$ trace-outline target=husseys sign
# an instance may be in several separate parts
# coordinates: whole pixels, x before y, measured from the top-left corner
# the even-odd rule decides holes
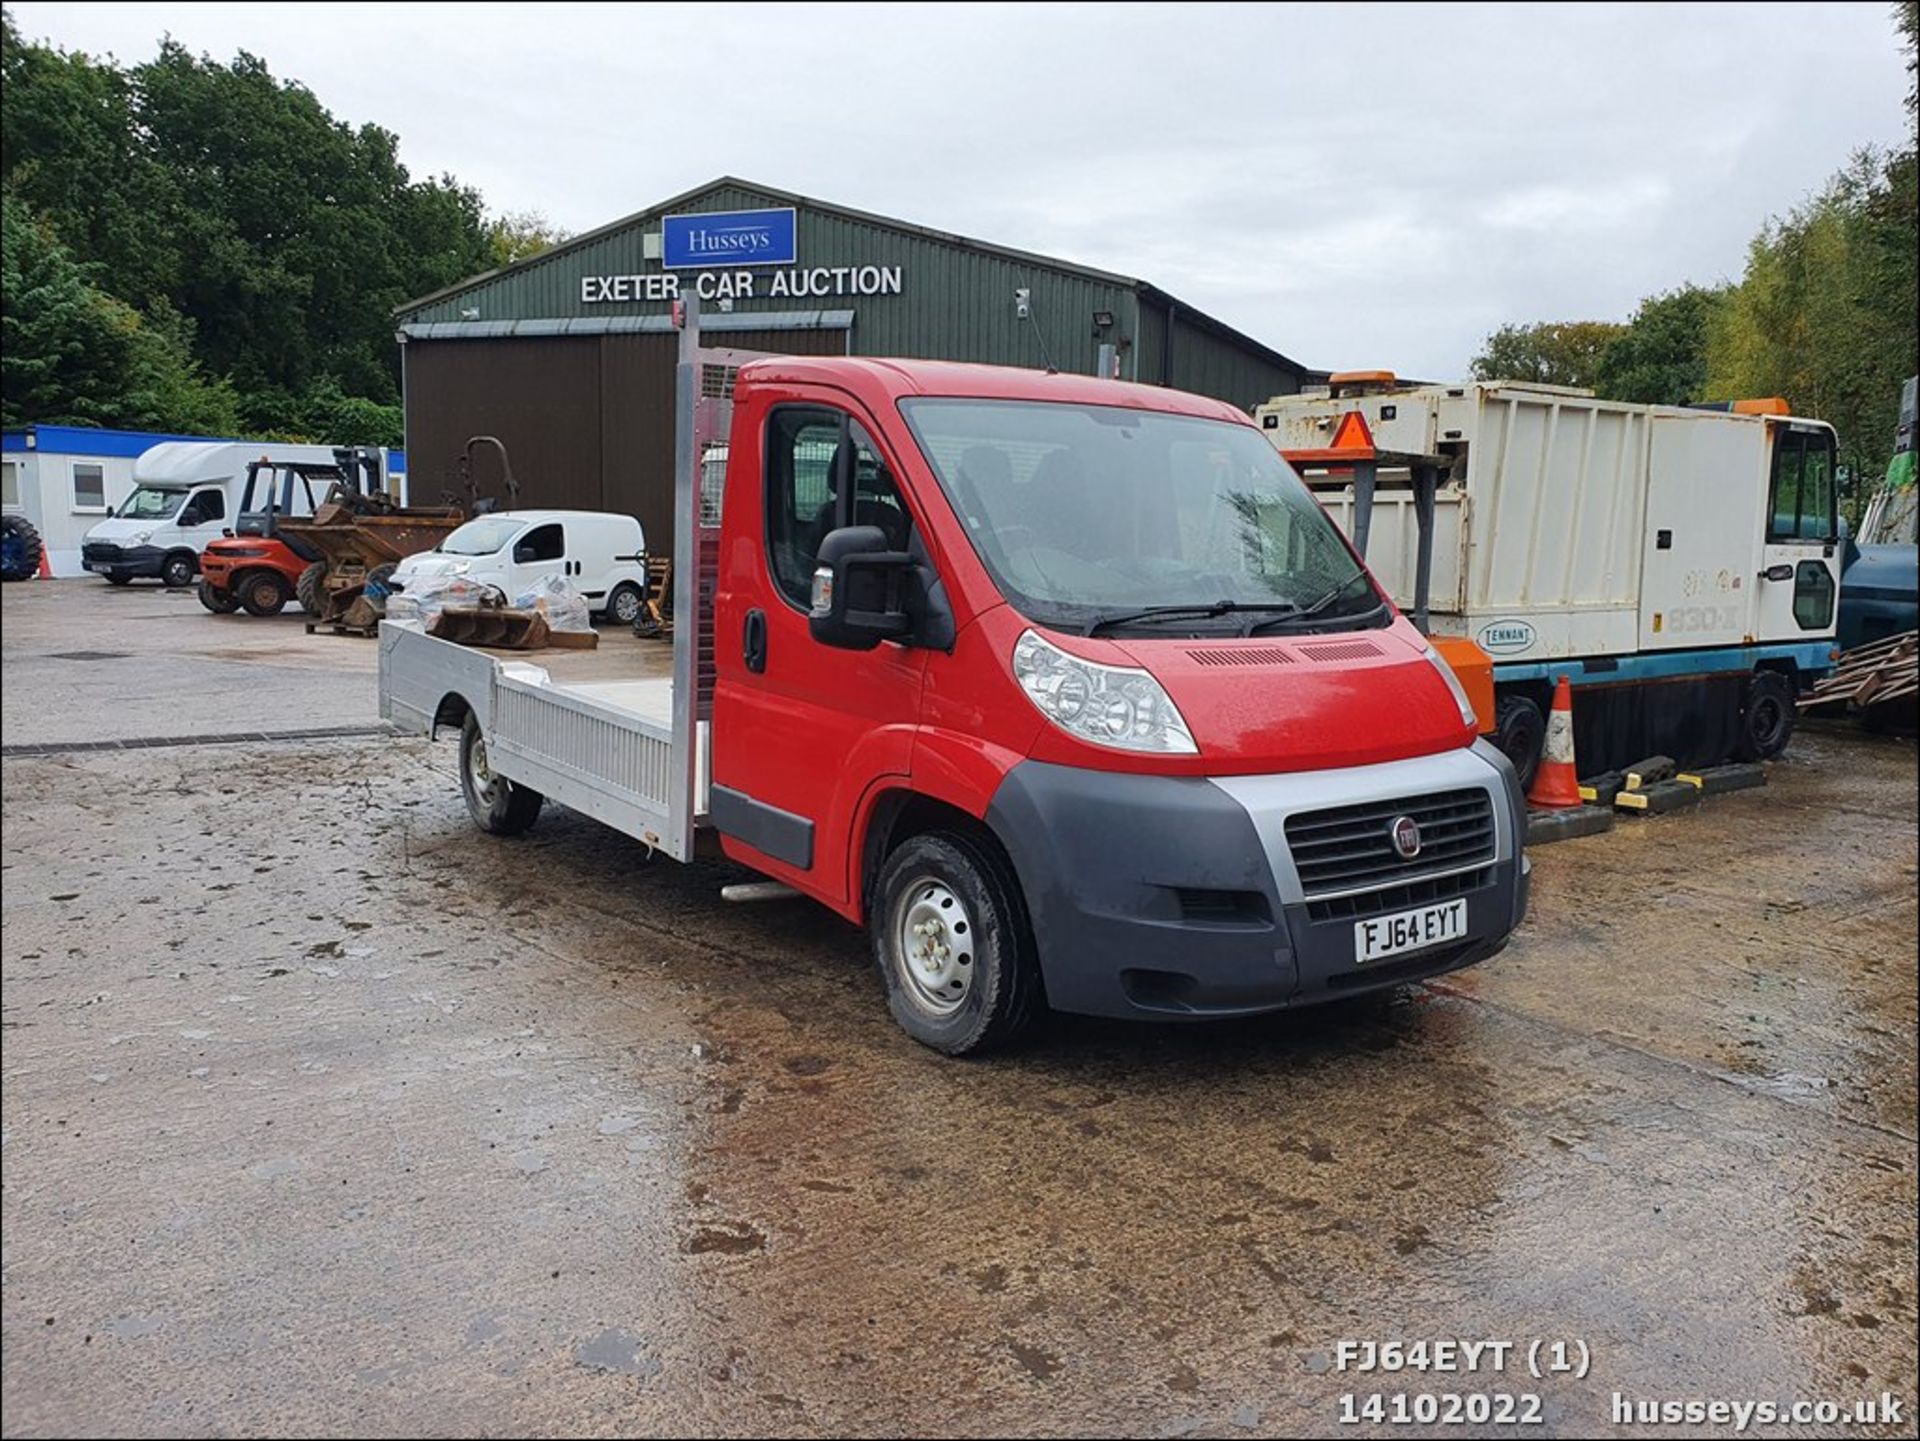
[[[581,303],[670,302],[689,290],[704,299],[790,299],[896,295],[902,292],[902,267],[879,265],[801,267],[797,263],[795,211],[790,209],[699,213],[664,217],[660,239],[662,271],[642,274],[581,276]],[[769,276],[749,267],[774,268]],[[698,272],[684,278],[678,271]]]

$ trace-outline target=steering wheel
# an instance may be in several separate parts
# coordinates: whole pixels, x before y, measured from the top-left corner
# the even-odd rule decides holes
[[[1037,533],[1032,527],[1021,524],[1001,525],[991,526],[993,536],[1008,549],[1032,549],[1037,548],[1039,540]],[[1017,541],[1015,537],[1024,537]]]

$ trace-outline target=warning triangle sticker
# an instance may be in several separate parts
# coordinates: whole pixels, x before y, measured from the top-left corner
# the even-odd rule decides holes
[[[1342,416],[1329,448],[1334,451],[1371,451],[1374,447],[1372,437],[1361,413],[1357,410],[1347,412]]]

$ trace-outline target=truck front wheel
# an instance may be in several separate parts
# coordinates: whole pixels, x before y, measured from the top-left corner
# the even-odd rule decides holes
[[[1774,758],[1784,751],[1791,739],[1796,713],[1794,686],[1788,677],[1776,671],[1759,671],[1748,680],[1743,704],[1736,759],[1749,762]]]
[[[1524,696],[1510,695],[1499,699],[1496,709],[1496,721],[1493,739],[1495,744],[1508,758],[1513,765],[1523,793],[1530,788],[1542,754],[1546,723],[1540,707],[1535,701]]]
[[[488,833],[500,835],[520,834],[530,828],[539,816],[545,798],[541,793],[517,784],[492,771],[489,762],[486,741],[475,716],[469,711],[462,726],[460,752],[462,792],[469,812],[476,825]]]
[[[878,877],[869,923],[876,957],[894,1019],[914,1039],[950,1055],[976,1053],[1011,1044],[1044,1005],[1035,947],[1017,883],[1005,861],[990,846],[959,832],[930,832],[910,837],[887,858]]]

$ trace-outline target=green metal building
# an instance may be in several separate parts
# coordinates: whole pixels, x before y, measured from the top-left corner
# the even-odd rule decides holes
[[[454,465],[469,435],[492,434],[506,442],[521,489],[520,505],[619,510],[636,514],[656,552],[671,534],[672,300],[677,293],[698,292],[709,342],[747,350],[951,359],[1096,373],[1104,352],[1118,377],[1213,395],[1248,409],[1275,394],[1293,393],[1319,374],[1142,281],[896,221],[724,177],[512,265],[411,302],[398,311],[413,489],[424,501],[453,486]]]

